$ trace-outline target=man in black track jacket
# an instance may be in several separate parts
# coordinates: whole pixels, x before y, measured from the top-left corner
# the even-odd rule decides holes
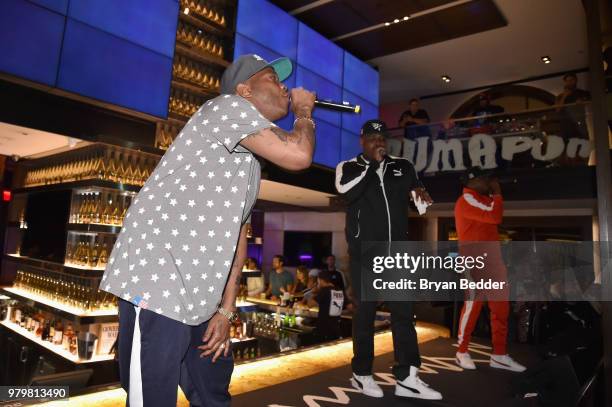
[[[387,133],[385,123],[379,120],[370,120],[364,124],[361,130],[360,143],[364,152],[353,159],[341,162],[336,169],[336,188],[345,198],[348,205],[346,213],[346,236],[349,247],[350,265],[356,309],[353,316],[353,344],[354,356],[352,360],[353,376],[350,381],[355,388],[372,397],[383,397],[382,390],[372,377],[372,367],[374,355],[374,324],[377,301],[361,301],[360,246],[362,241],[396,241],[407,240],[409,199],[412,190],[423,201],[431,203],[431,199],[423,187],[412,164],[406,159],[387,156],[385,140]],[[393,372],[398,382],[394,393],[398,396],[428,399],[442,399],[441,394],[432,389],[418,378],[417,374],[420,362],[416,332],[413,323],[412,303],[408,302],[387,302],[391,313],[395,360]]]

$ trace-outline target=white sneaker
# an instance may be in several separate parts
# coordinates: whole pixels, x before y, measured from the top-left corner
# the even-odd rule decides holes
[[[352,385],[355,389],[360,390],[363,394],[371,397],[382,398],[384,394],[381,388],[375,381],[372,375],[362,376],[357,375],[353,373],[353,375],[350,380]]]
[[[474,370],[477,368],[476,367],[469,353],[467,352],[463,353],[459,352],[457,352],[455,362],[461,367],[466,370]]]
[[[515,372],[522,372],[526,370],[526,367],[513,360],[510,356],[506,354],[507,355],[491,355],[490,362],[490,367],[508,370]]]
[[[410,369],[410,376],[401,381],[396,381],[395,395],[401,397],[406,397],[430,400],[441,400],[442,396],[441,393],[430,388],[429,385],[422,381],[417,374],[418,368],[411,366]]]

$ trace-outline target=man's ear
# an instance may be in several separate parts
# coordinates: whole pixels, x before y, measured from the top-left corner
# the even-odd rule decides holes
[[[244,83],[241,83],[237,85],[236,89],[236,93],[240,96],[247,99],[251,97],[252,95],[252,91],[249,85],[248,85]]]
[[[362,136],[360,136],[359,141],[360,146],[363,148],[364,146],[364,137]]]

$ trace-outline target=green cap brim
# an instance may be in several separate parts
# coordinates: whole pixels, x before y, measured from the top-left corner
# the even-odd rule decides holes
[[[270,67],[273,68],[281,82],[287,79],[291,75],[292,71],[292,64],[289,58],[284,57],[275,60],[269,63],[266,67]]]

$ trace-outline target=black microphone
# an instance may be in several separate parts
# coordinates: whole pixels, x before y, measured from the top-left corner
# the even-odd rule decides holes
[[[315,102],[315,106],[326,109],[338,111],[342,112],[359,114],[361,109],[359,105],[351,105],[347,102],[336,102],[329,100],[320,100],[316,99]]]

